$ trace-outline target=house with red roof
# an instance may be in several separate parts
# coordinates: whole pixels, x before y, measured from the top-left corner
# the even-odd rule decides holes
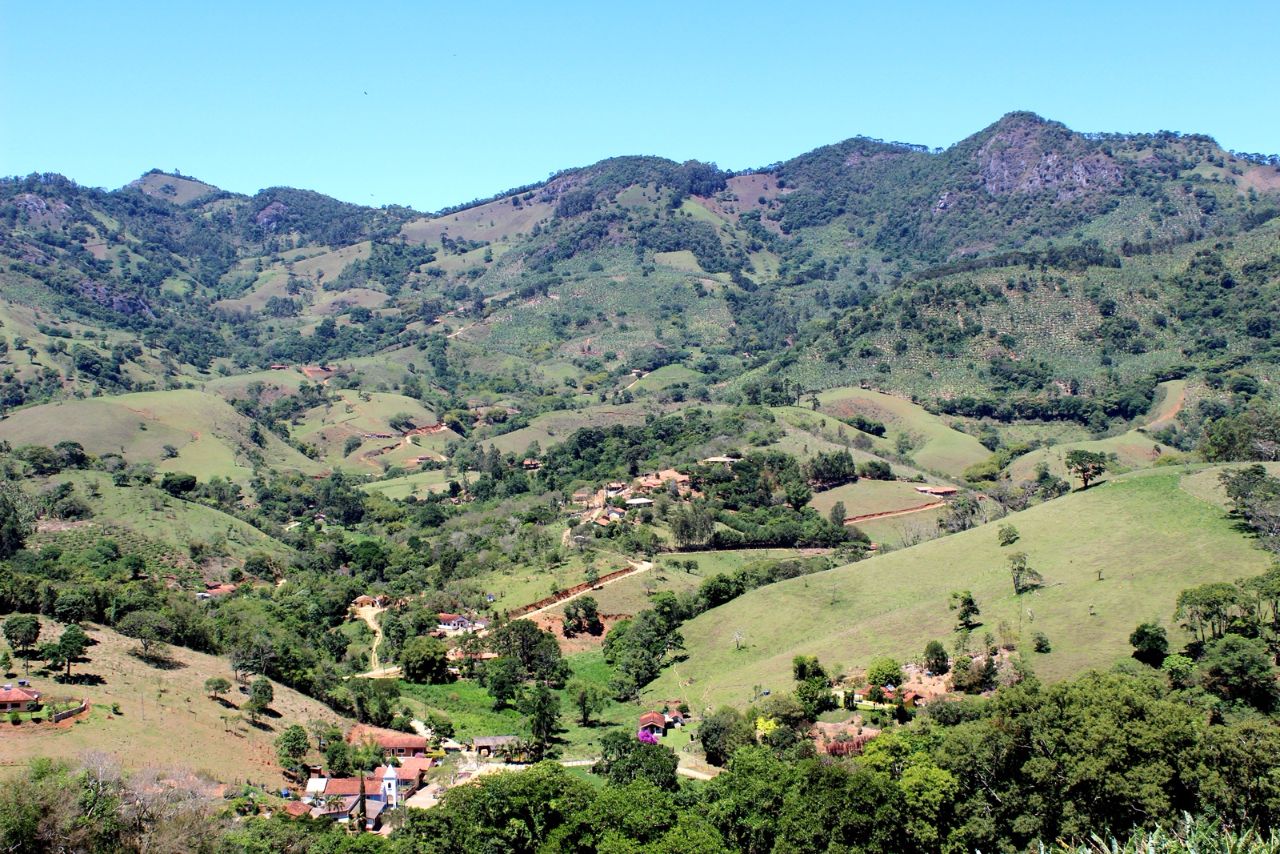
[[[0,711],[34,711],[39,708],[41,693],[24,687],[16,687],[11,684],[5,684],[0,691]]]
[[[387,754],[396,757],[424,757],[428,749],[428,738],[414,733],[407,733],[356,724],[348,733],[347,740],[349,744],[358,744],[370,742],[375,744]]]
[[[666,716],[661,712],[652,711],[642,714],[639,719],[638,732],[646,732],[656,737],[659,737],[665,734],[667,722]]]

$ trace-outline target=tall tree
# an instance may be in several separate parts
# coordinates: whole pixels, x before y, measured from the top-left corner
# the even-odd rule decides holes
[[[16,614],[7,618],[3,626],[3,632],[6,640],[19,656],[23,658],[25,671],[29,673],[29,663],[32,651],[38,640],[40,633],[40,624],[38,618],[33,615],[25,614]]]
[[[1068,451],[1065,460],[1065,464],[1067,469],[1081,479],[1083,489],[1087,489],[1090,483],[1106,471],[1109,464],[1107,454],[1079,449]]]

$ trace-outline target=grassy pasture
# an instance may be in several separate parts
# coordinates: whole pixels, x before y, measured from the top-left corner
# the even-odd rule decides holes
[[[822,514],[827,514],[837,501],[844,502],[848,516],[901,510],[937,500],[916,491],[916,484],[896,481],[881,481],[862,479],[854,483],[815,493],[810,504]]]
[[[400,477],[368,483],[360,487],[365,491],[371,493],[379,493],[393,500],[403,499],[411,495],[422,496],[429,493],[446,491],[449,480],[459,480],[461,476],[456,473],[448,477],[442,469],[418,472]],[[471,472],[469,476],[473,479],[479,473]]]
[[[75,484],[78,496],[87,502],[94,511],[94,516],[87,524],[88,530],[100,530],[104,526],[117,526],[134,532],[150,540],[168,544],[180,552],[185,552],[189,543],[222,544],[230,556],[242,560],[253,552],[264,552],[280,560],[286,560],[293,554],[291,549],[245,522],[211,507],[173,497],[155,487],[116,487],[106,473],[91,471],[63,472],[49,479],[49,484],[67,482]],[[90,494],[90,487],[96,487],[97,497]]]
[[[1116,455],[1119,472],[1148,467],[1161,456],[1174,450],[1161,444],[1145,433],[1137,430],[1131,430],[1122,434],[1104,439],[1066,443],[1038,449],[1015,459],[1006,469],[1011,480],[1015,482],[1034,478],[1037,468],[1042,462],[1047,464],[1051,472],[1065,478],[1071,477],[1066,468],[1065,457],[1071,450],[1080,449]]]
[[[233,679],[226,660],[174,646],[169,651],[176,666],[160,670],[129,654],[137,643],[106,628],[89,628],[90,637],[97,641],[73,672],[98,675],[105,681],[99,685],[61,685],[32,671],[35,688],[51,696],[88,699],[93,706],[88,716],[55,728],[47,724],[14,728],[6,722],[0,742],[0,773],[14,773],[36,756],[73,761],[86,751],[105,752],[117,758],[126,768],[185,766],[227,783],[248,780],[275,785],[282,782],[271,742],[288,725],[315,719],[337,720],[344,727],[351,725],[323,704],[276,683],[272,707],[279,717],[265,717],[259,727],[240,719],[236,708],[245,698],[236,692],[227,696],[230,706],[209,699],[203,692],[203,682],[212,675]],[[42,633],[54,638],[62,629],[42,619]],[[120,703],[121,715],[111,714],[112,703]]]
[[[491,444],[503,452],[522,454],[532,442],[537,441],[541,447],[546,448],[561,441],[575,430],[586,427],[607,427],[615,424],[634,425],[643,424],[646,412],[645,406],[638,404],[604,405],[588,407],[581,410],[549,412],[532,418],[530,426],[485,441],[486,445]]]
[[[0,424],[0,437],[15,445],[40,444],[51,446],[62,440],[78,441],[92,454],[121,453],[130,462],[153,461],[161,471],[185,471],[203,480],[216,476],[246,482],[253,473],[247,454],[259,452],[268,465],[315,474],[321,467],[264,430],[264,445],[260,448],[249,439],[252,422],[214,394],[186,389],[131,394],[51,403],[18,410]],[[178,450],[177,457],[166,457],[166,444]]]
[[[989,457],[989,453],[974,437],[951,428],[943,419],[906,399],[867,389],[845,387],[826,390],[818,395],[821,412],[842,418],[857,414],[883,422],[887,429],[887,440],[893,445],[901,434],[917,436],[921,443],[911,452],[912,459],[922,468],[958,477],[966,467]]]
[[[1184,639],[1181,630],[1171,625],[1176,596],[1183,588],[1262,571],[1271,561],[1218,507],[1197,498],[1179,486],[1186,472],[1175,467],[1122,477],[1008,517],[1022,534],[1016,546],[1001,550],[995,537],[995,523],[815,575],[764,587],[696,618],[682,628],[690,658],[670,668],[651,686],[649,697],[685,692],[698,706],[745,701],[756,684],[779,690],[790,686],[790,661],[795,654],[816,654],[835,668],[862,668],[876,655],[918,656],[931,638],[951,643],[955,615],[947,609],[950,591],[970,588],[982,609],[983,627],[976,631],[1022,633],[1024,644],[1032,631],[1043,631],[1054,644],[1051,654],[1028,654],[1039,675],[1059,680],[1091,667],[1105,667],[1128,654],[1128,633],[1142,620],[1157,619],[1170,628],[1175,645]],[[1007,552],[1022,550],[1045,579],[1045,588],[1015,597],[1006,563]],[[746,648],[734,651],[733,632],[745,633]]]

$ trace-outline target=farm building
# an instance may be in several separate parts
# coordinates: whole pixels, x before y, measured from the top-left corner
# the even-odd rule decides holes
[[[348,743],[353,744],[372,742],[388,754],[397,757],[424,757],[428,749],[428,740],[424,736],[356,724],[349,732],[347,738]]]
[[[477,736],[472,741],[472,747],[479,756],[492,756],[503,748],[515,745],[518,741],[518,737],[510,735],[502,736]]]
[[[11,684],[5,684],[0,691],[0,711],[33,711],[39,708],[41,693],[23,687],[15,687]]]
[[[921,485],[915,487],[916,491],[924,494],[941,497],[949,497],[959,493],[958,487],[948,486]]]
[[[482,629],[488,624],[481,620],[476,620],[463,615],[442,612],[437,614],[439,629],[447,631],[468,631]]]
[[[667,725],[667,719],[663,712],[646,712],[640,716],[638,731],[642,733],[647,733],[654,736],[661,736],[665,733]]]

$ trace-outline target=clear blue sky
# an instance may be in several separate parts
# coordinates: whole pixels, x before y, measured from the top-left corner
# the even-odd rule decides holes
[[[1014,109],[1029,109],[1080,130],[1203,132],[1235,150],[1280,152],[1280,67],[1274,2],[1053,3],[764,3],[509,3],[76,2],[0,0],[0,174],[57,171],[88,185],[116,187],[155,167],[182,172],[246,194],[272,184],[305,187],[364,204],[398,203],[431,210],[544,178],[552,171],[624,153],[711,160],[733,170],[765,164],[858,134],[936,146],[950,145]]]

